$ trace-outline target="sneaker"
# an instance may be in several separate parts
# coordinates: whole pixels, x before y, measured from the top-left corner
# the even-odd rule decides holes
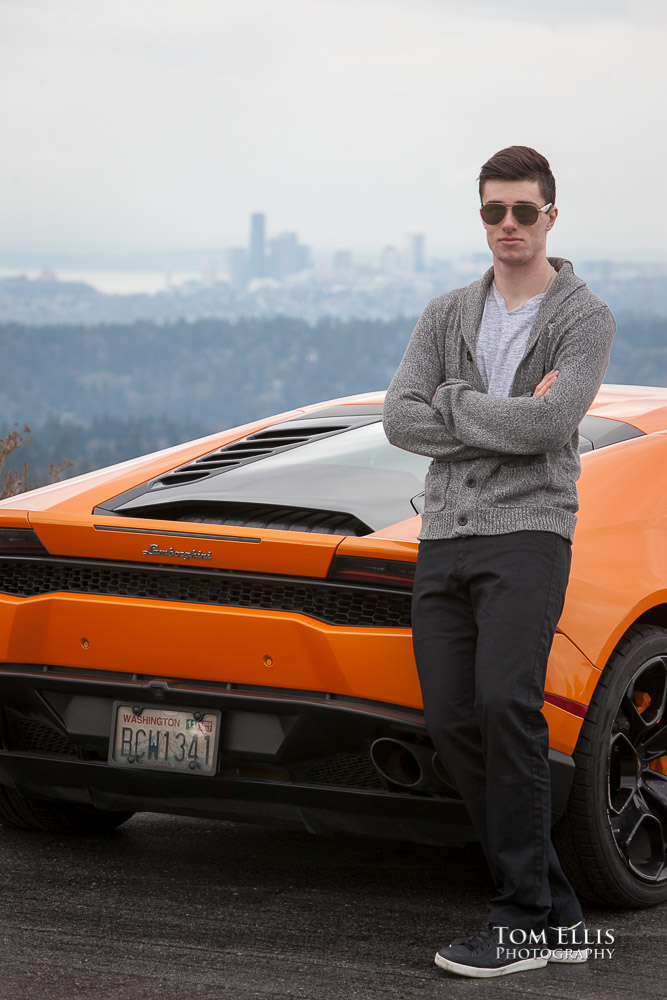
[[[568,927],[564,926],[556,927],[548,926],[547,931],[547,945],[551,952],[548,961],[572,964],[586,962],[592,949],[586,946],[586,927],[583,920]]]
[[[456,974],[478,978],[487,978],[544,967],[547,963],[547,949],[536,947],[516,947],[506,942],[502,944],[498,927],[488,924],[477,933],[467,938],[458,938],[450,945],[438,951],[435,957],[435,962],[439,967]]]

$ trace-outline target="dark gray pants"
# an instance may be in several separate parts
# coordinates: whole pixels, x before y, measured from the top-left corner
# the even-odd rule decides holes
[[[427,728],[442,762],[465,803],[486,856],[497,892],[489,907],[489,920],[495,924],[539,930],[546,925],[571,925],[582,918],[580,905],[562,870],[550,837],[550,782],[548,766],[548,725],[541,711],[548,655],[563,605],[570,565],[571,543],[553,532],[520,531],[508,534],[420,542],[413,598],[413,632],[415,656],[423,695]]]

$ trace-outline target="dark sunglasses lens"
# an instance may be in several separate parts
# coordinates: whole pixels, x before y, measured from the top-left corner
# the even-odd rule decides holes
[[[516,220],[520,225],[527,226],[531,226],[535,224],[537,220],[539,212],[535,206],[527,204],[518,204],[513,207],[512,211]]]
[[[502,221],[505,216],[507,210],[505,206],[500,204],[486,204],[481,209],[481,215],[484,222],[488,225],[496,225]]]

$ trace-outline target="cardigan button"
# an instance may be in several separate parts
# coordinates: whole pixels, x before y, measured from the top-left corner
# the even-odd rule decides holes
[[[463,526],[467,525],[468,521],[468,517],[463,514],[458,516],[458,525]]]
[[[471,475],[466,480],[466,486],[470,488],[474,488],[477,484],[477,479],[476,477]]]
[[[468,350],[466,353],[467,360],[470,362],[473,360],[472,353]]]

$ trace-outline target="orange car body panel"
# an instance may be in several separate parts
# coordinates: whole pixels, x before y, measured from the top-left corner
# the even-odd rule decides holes
[[[243,528],[199,524],[188,530],[187,524],[150,520],[150,528],[145,519],[123,518],[121,531],[118,517],[90,515],[53,515],[40,513],[31,515],[30,524],[51,554],[73,557],[119,560],[141,562],[152,545],[164,550],[172,547],[177,550],[196,548],[211,554],[204,567],[209,568],[228,569],[325,578],[340,537],[293,531],[285,532],[268,529]],[[183,567],[183,558],[161,554],[153,561]]]
[[[297,614],[142,600],[140,613],[122,598],[65,594],[24,599],[12,598],[0,604],[0,659],[11,662],[64,664],[68,666],[248,685],[279,687],[291,690],[330,692],[364,699],[416,707],[420,706],[419,687],[412,657],[410,635],[407,629],[357,629],[334,626]]]
[[[336,627],[298,614],[67,593],[25,598],[0,595],[0,659],[8,662],[39,663],[338,694],[411,707],[422,705],[408,630]],[[605,664],[624,631],[644,612],[667,603],[667,499],[653,471],[667,462],[667,392],[633,387],[603,387],[589,413],[630,423],[648,435],[582,455],[581,508],[566,604],[550,656],[546,693],[586,707]],[[420,518],[416,516],[371,535],[356,538],[209,525],[150,521],[92,514],[96,505],[215,448],[291,416],[333,405],[329,402],[283,414],[0,502],[0,527],[32,527],[50,552],[74,557],[142,562],[150,546],[198,547],[212,554],[206,567],[325,579],[334,554],[415,561]],[[543,710],[550,726],[552,748],[569,754],[574,750],[583,716],[547,701]],[[379,404],[382,392],[332,402]],[[159,555],[159,563],[183,566],[182,558]]]

